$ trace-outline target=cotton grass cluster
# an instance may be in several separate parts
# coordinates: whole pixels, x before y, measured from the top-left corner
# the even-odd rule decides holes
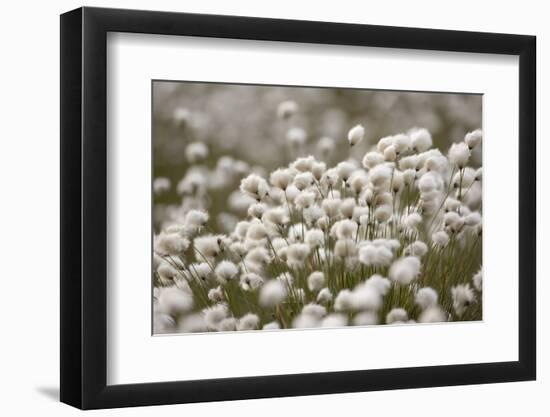
[[[190,143],[185,156],[192,166],[176,187],[183,199],[182,205],[171,213],[159,234],[154,237],[154,333],[264,330],[479,320],[482,316],[482,201],[482,168],[469,166],[472,151],[481,147],[482,132],[478,130],[468,133],[463,140],[454,142],[445,153],[432,146],[432,136],[425,128],[414,129],[381,138],[359,161],[351,157],[330,166],[315,156],[302,156],[268,174],[228,156],[220,157],[212,171],[200,165],[209,153],[208,147],[200,143]],[[225,233],[215,233],[206,203],[212,190],[227,186],[237,180],[239,185],[226,203],[240,212],[240,217],[228,213],[221,222]],[[350,128],[347,138],[350,149],[365,140],[366,130],[361,124]],[[278,106],[277,116],[286,124],[298,110],[295,102],[287,101]],[[287,134],[288,142],[297,148],[307,139],[307,132],[291,126]],[[154,182],[154,193],[163,194],[172,186],[168,179],[158,178]],[[319,140],[319,147],[329,151],[334,144],[324,137]]]

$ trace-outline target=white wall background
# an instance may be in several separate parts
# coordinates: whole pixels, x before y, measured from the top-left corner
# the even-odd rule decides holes
[[[2,415],[21,415],[35,413],[64,416],[77,414],[76,410],[58,403],[59,269],[59,14],[82,5],[77,1],[60,0],[55,2],[7,2],[2,7],[1,32],[0,145],[0,187],[2,198],[0,206],[0,276],[3,282],[0,309],[2,340],[0,344],[0,409]],[[502,1],[483,2],[467,0],[456,2],[394,0],[390,2],[363,2],[344,0],[336,2],[304,1],[204,0],[192,2],[158,0],[88,1],[89,6],[116,7],[333,21],[388,25],[533,34],[538,37],[538,213],[550,211],[550,194],[544,185],[550,180],[550,165],[541,166],[542,158],[550,149],[541,139],[550,133],[550,123],[542,118],[550,96],[550,84],[543,74],[550,73],[550,33],[544,1],[526,0],[509,5]],[[94,415],[162,416],[187,414],[192,415],[257,416],[313,414],[317,416],[333,416],[337,414],[371,414],[420,416],[509,415],[548,415],[550,404],[547,398],[550,387],[550,365],[547,357],[550,341],[550,303],[545,303],[545,294],[550,293],[550,284],[545,276],[550,272],[548,263],[539,262],[538,309],[538,382],[336,395],[128,409],[95,412]],[[550,222],[547,216],[538,216],[538,258],[542,259],[550,248]]]

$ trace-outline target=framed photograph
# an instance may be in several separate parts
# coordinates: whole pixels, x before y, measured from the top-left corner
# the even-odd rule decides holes
[[[61,15],[61,401],[83,409],[103,408],[533,380],[536,376],[536,258],[535,36],[112,9],[82,8]]]

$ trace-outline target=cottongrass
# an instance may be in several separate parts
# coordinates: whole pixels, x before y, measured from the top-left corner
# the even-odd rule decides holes
[[[359,161],[352,158],[339,162],[332,167],[312,156],[301,157],[269,173],[252,172],[246,164],[227,156],[220,157],[213,172],[200,168],[200,162],[209,156],[208,148],[200,142],[190,143],[185,153],[192,166],[176,188],[184,196],[181,207],[174,212],[154,240],[154,329],[156,333],[271,330],[290,328],[310,328],[480,320],[482,316],[482,208],[481,193],[482,167],[468,167],[473,149],[481,146],[482,132],[478,130],[468,133],[463,140],[452,144],[446,154],[432,147],[432,136],[428,130],[416,127],[411,130],[382,138]],[[225,234],[214,234],[215,225],[203,203],[209,188],[226,187],[236,178],[240,178],[240,189],[231,195],[227,204],[242,213],[240,218],[224,213]],[[308,138],[307,131],[292,126],[285,137],[291,146],[300,147]],[[278,107],[277,116],[288,122],[298,110],[296,103],[287,100]],[[357,124],[347,134],[350,148],[365,140],[365,128]],[[317,145],[322,154],[331,154],[335,140],[323,136]],[[170,180],[159,178],[154,183],[154,192],[160,196],[171,188]]]

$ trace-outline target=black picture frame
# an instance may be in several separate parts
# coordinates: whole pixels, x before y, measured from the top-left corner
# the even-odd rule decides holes
[[[536,88],[536,38],[532,36],[288,20],[83,7],[61,15],[61,297],[61,401],[82,409],[105,408],[320,394],[532,380],[536,378]],[[107,386],[107,274],[106,270],[107,208],[107,180],[106,41],[108,32],[120,32],[328,44],[514,55],[519,57],[519,302],[519,361],[490,363],[265,376]]]

